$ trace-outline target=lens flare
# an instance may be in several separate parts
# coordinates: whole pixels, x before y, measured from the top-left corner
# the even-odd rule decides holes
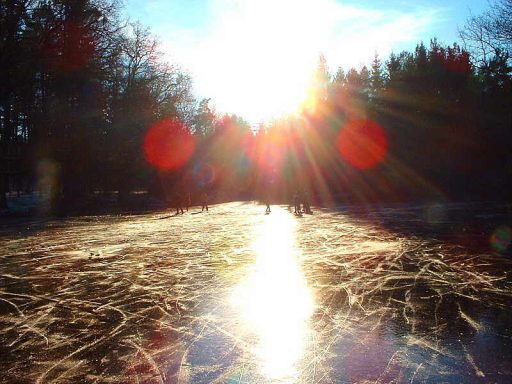
[[[384,131],[380,125],[373,121],[369,120],[354,120],[347,123],[344,128],[340,131],[336,142],[337,148],[344,160],[356,168],[361,170],[365,170],[373,168],[380,164],[385,158],[388,151],[388,140]]]
[[[217,173],[215,169],[211,164],[207,163],[202,163],[202,162],[195,165],[192,170],[192,177],[196,184],[200,187],[205,187],[213,184],[216,179],[216,175]]]
[[[37,168],[38,178],[38,188],[42,195],[43,200],[42,211],[49,210],[51,204],[57,197],[59,193],[60,174],[61,168],[59,163],[54,160],[50,159],[42,159],[38,164]]]
[[[275,172],[276,169],[280,169],[284,158],[285,146],[286,148],[284,137],[272,135],[264,135],[257,136],[253,147],[248,151],[248,157],[253,164],[255,164],[259,172],[269,175]]]
[[[430,203],[424,207],[423,216],[425,220],[428,224],[432,226],[436,226],[440,225],[444,223],[446,219],[446,207],[441,203]]]
[[[493,249],[499,252],[505,252],[509,247],[512,241],[512,229],[507,226],[503,226],[496,229],[492,235],[490,241]]]
[[[144,140],[144,150],[147,161],[153,166],[160,170],[175,170],[181,168],[190,158],[195,150],[195,141],[189,130],[184,124],[177,120],[173,119],[164,119],[152,126],[147,133]]]
[[[66,19],[60,26],[63,32],[67,37],[69,43],[64,51],[61,50],[61,45],[56,43],[55,39],[44,39],[41,46],[41,56],[53,69],[63,73],[69,73],[82,70],[92,61],[96,51],[98,42],[94,37],[89,35],[81,24]]]

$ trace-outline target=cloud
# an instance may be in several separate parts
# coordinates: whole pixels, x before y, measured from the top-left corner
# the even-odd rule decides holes
[[[440,10],[423,8],[404,11],[393,9],[376,9],[328,0],[213,0],[208,3],[206,22],[189,28],[176,28],[171,23],[156,30],[162,41],[164,50],[169,53],[171,60],[179,62],[191,72],[198,94],[212,98],[220,111],[242,114],[251,120],[265,119],[291,108],[303,94],[308,84],[310,71],[316,66],[320,52],[325,55],[332,70],[340,66],[346,69],[370,62],[375,51],[385,58],[392,50],[399,51],[408,45],[418,43],[439,19]]]

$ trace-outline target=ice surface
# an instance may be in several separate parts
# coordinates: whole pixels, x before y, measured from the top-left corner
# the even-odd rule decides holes
[[[331,210],[316,210],[312,216],[296,217],[283,206],[273,206],[271,215],[264,215],[264,206],[250,203],[232,203],[213,206],[208,213],[198,213],[197,208],[175,218],[170,212],[131,216],[86,217],[62,220],[22,222],[0,233],[0,382],[197,383],[335,383],[508,382],[512,381],[511,260],[503,255],[430,238],[410,235],[383,228],[369,219]],[[398,213],[391,208],[387,215]]]

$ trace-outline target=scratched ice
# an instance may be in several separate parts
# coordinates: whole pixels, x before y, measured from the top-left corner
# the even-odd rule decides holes
[[[0,233],[0,382],[61,383],[267,383],[508,382],[512,381],[511,257],[429,238],[405,235],[340,212],[322,210],[298,219],[284,207],[274,206],[270,215],[263,215],[264,207],[249,203],[231,203],[214,206],[208,214],[192,212],[176,217],[161,213],[134,216],[92,217],[20,223]]]

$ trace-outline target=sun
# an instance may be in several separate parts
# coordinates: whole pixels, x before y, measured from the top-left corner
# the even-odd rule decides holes
[[[288,0],[278,2],[263,0],[242,2],[232,9],[222,13],[223,25],[205,42],[202,50],[203,60],[208,60],[208,70],[197,74],[197,83],[202,85],[202,91],[209,95],[215,103],[218,110],[238,114],[254,123],[296,112],[307,97],[311,81],[311,75],[316,67],[320,53],[318,48],[324,29],[321,18],[315,16],[319,9],[311,2],[299,2]]]
[[[366,4],[328,0],[209,0],[195,23],[189,24],[198,10],[191,11],[186,22],[180,27],[166,26],[162,32],[165,43],[165,55],[172,61],[178,58],[179,64],[194,78],[194,92],[200,98],[209,98],[218,113],[238,114],[254,125],[295,112],[299,112],[304,101],[312,98],[308,95],[312,75],[317,66],[320,54],[326,55],[334,73],[338,67],[347,71],[351,68],[359,68],[370,63],[376,52],[383,58],[394,49],[405,48],[407,44],[420,39],[426,27],[438,20],[437,13],[431,10],[413,12],[393,9],[380,9]]]

